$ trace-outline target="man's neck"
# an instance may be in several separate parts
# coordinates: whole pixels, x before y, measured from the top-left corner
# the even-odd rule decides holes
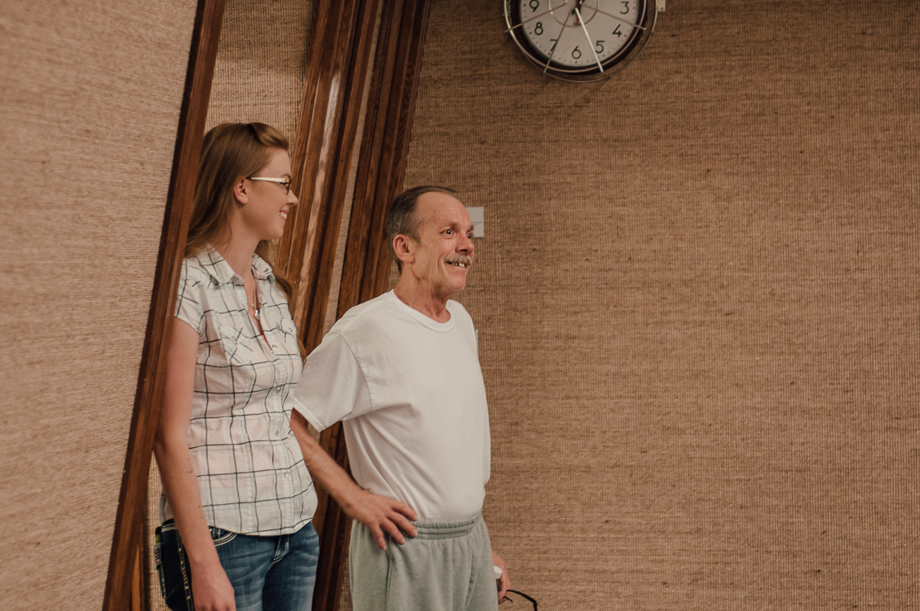
[[[451,295],[436,295],[427,286],[416,281],[411,275],[403,273],[394,290],[395,295],[405,304],[437,322],[446,322],[450,320],[450,315],[446,305]]]

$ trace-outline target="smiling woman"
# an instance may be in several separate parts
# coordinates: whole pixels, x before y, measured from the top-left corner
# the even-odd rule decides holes
[[[175,312],[177,320],[168,352],[164,399],[154,448],[163,486],[157,558],[164,598],[172,610],[191,610],[197,604],[206,608],[265,608],[302,611],[310,608],[318,554],[318,538],[310,520],[318,502],[299,446],[290,429],[290,411],[284,401],[303,367],[296,332],[288,306],[290,287],[275,273],[268,258],[268,242],[281,236],[288,212],[298,199],[290,191],[291,166],[286,140],[277,130],[260,123],[218,125],[205,136],[192,219]]]

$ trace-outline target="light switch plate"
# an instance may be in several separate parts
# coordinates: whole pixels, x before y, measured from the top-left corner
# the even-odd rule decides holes
[[[484,207],[467,207],[467,211],[473,224],[473,238],[480,238],[484,237]]]

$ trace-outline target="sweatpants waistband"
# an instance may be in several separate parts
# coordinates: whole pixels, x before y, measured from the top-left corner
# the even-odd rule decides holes
[[[418,532],[417,539],[448,539],[460,537],[468,535],[482,519],[481,514],[477,513],[476,515],[466,520],[454,522],[444,522],[421,520],[413,523]]]

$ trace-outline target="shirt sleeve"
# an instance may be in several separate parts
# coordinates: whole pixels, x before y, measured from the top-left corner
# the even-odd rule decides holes
[[[203,309],[201,301],[201,293],[202,283],[195,280],[189,272],[189,260],[184,260],[180,277],[175,314],[176,318],[183,321],[200,333],[203,316]]]
[[[290,397],[293,409],[299,411],[317,431],[321,431],[337,422],[359,416],[372,410],[371,400],[365,376],[358,360],[345,338],[333,330],[307,358],[299,381]]]

